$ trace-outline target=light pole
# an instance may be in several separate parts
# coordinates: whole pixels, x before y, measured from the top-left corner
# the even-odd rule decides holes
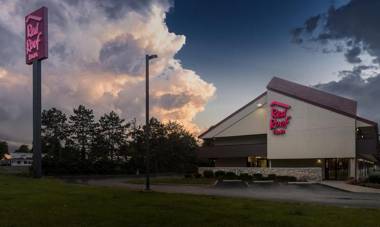
[[[149,143],[150,131],[150,127],[149,120],[150,122],[149,111],[149,61],[152,59],[157,58],[157,55],[147,55],[145,56],[146,62],[146,125],[145,130],[146,150],[146,181],[145,190],[150,190],[150,153],[149,148],[150,150]]]

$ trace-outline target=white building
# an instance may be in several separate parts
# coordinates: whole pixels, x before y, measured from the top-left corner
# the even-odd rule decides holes
[[[302,177],[314,180],[329,179],[341,179],[365,177],[368,173],[368,169],[377,161],[378,131],[377,123],[357,116],[357,105],[356,101],[334,95],[309,87],[298,84],[275,77],[270,81],[265,92],[258,97],[200,135],[200,138],[204,140],[204,145],[198,153],[198,157],[214,167],[200,168],[200,172],[206,169],[240,172],[285,175],[293,175],[299,178]]]
[[[13,166],[31,166],[33,161],[33,154],[31,153],[10,153],[11,158],[10,159],[10,165]]]

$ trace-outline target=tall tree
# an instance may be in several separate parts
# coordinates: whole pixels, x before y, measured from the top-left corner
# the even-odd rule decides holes
[[[83,161],[88,158],[94,143],[96,132],[97,123],[95,123],[94,117],[93,110],[89,109],[82,105],[81,104],[78,108],[73,110],[74,114],[69,117],[70,137],[72,141],[72,144],[76,149],[80,151],[80,159]]]
[[[60,160],[62,159],[62,152],[63,148],[62,147],[65,142],[67,138],[68,132],[68,126],[66,114],[56,108],[52,108],[48,110],[43,110],[41,122],[42,122],[42,132],[41,130],[42,136],[42,151],[47,154],[53,158]]]
[[[6,141],[0,141],[0,161],[4,156],[5,154],[9,154],[8,145]]]
[[[116,112],[112,111],[108,114],[104,114],[99,120],[98,135],[102,136],[101,141],[103,144],[103,148],[105,148],[109,158],[113,161],[116,156],[118,160],[121,155],[121,147],[126,144],[127,136],[127,130],[131,124],[125,122],[125,120],[120,118]]]
[[[28,145],[24,144],[21,144],[23,145],[19,145],[21,146],[13,152],[18,153],[31,153],[32,151],[33,150],[29,149]]]

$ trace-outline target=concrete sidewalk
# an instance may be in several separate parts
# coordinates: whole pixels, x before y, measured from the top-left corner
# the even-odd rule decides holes
[[[361,193],[379,193],[380,195],[380,189],[373,188],[356,185],[349,184],[343,181],[333,181],[329,180],[327,181],[323,181],[319,183],[323,185],[324,185],[341,190],[350,192]]]

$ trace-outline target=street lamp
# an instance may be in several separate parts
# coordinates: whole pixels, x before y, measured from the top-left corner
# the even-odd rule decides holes
[[[146,62],[146,125],[145,129],[146,151],[146,181],[145,190],[150,190],[150,160],[149,141],[150,131],[150,127],[149,120],[150,122],[149,115],[149,62],[150,60],[158,57],[157,55],[147,55],[145,56]]]

